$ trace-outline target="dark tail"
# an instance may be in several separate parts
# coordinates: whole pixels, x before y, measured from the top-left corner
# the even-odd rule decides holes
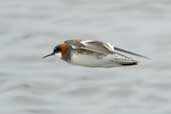
[[[128,63],[119,63],[123,66],[127,66],[138,65],[138,62],[132,62]]]

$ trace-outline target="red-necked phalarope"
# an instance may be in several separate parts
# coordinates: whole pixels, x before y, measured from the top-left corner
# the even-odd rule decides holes
[[[145,56],[128,51],[112,46],[110,43],[106,42],[97,41],[93,40],[66,40],[68,41],[64,41],[64,43],[57,45],[54,49],[52,53],[43,57],[44,58],[49,57],[47,56],[57,55],[61,57],[61,59],[69,63],[82,66],[93,67],[106,67],[108,68],[113,67],[124,66],[137,65],[138,63],[139,62],[135,60],[130,57],[124,55],[119,52],[122,52],[141,57],[146,58]]]

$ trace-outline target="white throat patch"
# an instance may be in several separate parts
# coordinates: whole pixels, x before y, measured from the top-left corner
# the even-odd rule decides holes
[[[61,52],[57,53],[55,55],[61,58],[62,57]]]

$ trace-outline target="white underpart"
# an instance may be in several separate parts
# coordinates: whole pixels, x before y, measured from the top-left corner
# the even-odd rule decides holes
[[[73,54],[71,59],[71,63],[74,64],[83,66],[92,67],[115,67],[122,66],[117,62],[121,62],[119,61],[123,60],[123,62],[133,62],[133,60],[124,58],[125,57],[113,54],[110,54],[102,58],[97,58],[97,57],[93,55],[79,54]]]

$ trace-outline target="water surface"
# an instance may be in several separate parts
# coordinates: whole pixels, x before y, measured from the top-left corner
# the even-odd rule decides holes
[[[0,60],[0,113],[7,114],[95,114],[111,114],[115,113],[120,114],[171,114],[171,64],[170,60],[171,56],[171,22],[171,1],[167,0],[118,0],[47,0],[0,0],[0,49],[1,53]],[[119,47],[143,54],[151,58],[151,60],[147,60],[138,66],[119,68],[112,68],[108,69],[98,68],[93,69],[70,65],[62,61],[58,58],[52,57],[45,60],[40,59],[42,56],[50,52],[55,45],[65,40],[74,38],[103,40],[101,41],[108,41]]]

